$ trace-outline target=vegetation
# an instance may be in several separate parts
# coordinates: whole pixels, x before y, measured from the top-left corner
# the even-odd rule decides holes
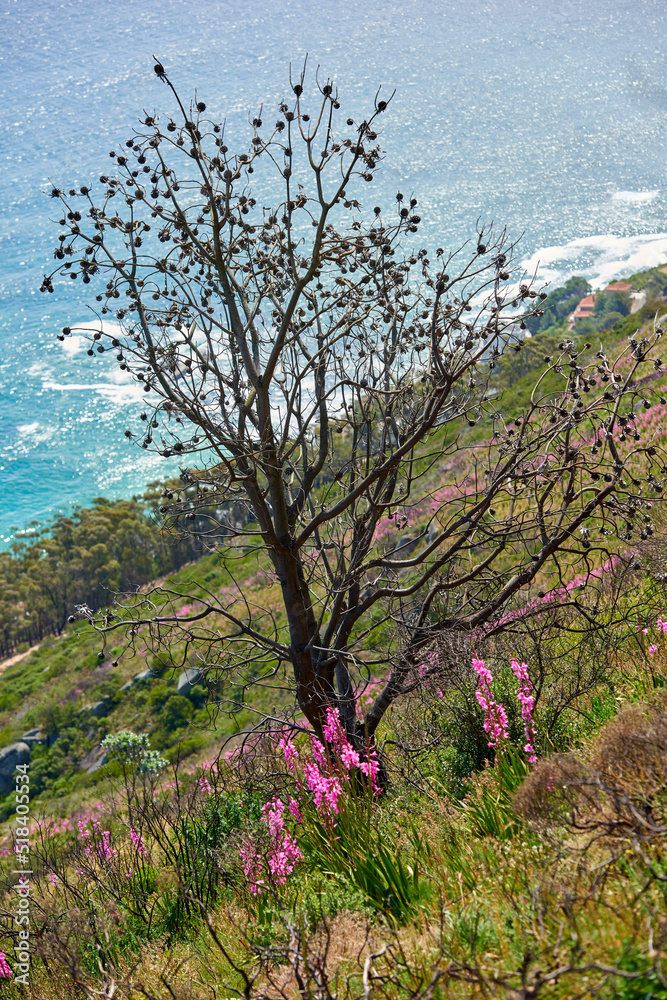
[[[210,468],[190,468],[139,504],[96,503],[21,542],[3,564],[16,589],[7,598],[7,620],[50,606],[52,636],[0,674],[2,744],[31,739],[30,764],[18,767],[29,807],[11,790],[0,804],[1,996],[59,999],[386,998],[662,998],[666,997],[667,559],[662,504],[667,418],[660,299],[616,321],[594,346],[543,330],[524,342],[524,327],[546,301],[512,276],[511,250],[481,231],[459,270],[398,246],[418,227],[413,205],[391,225],[379,211],[366,227],[350,190],[355,171],[371,176],[380,153],[366,148],[374,117],[337,145],[326,124],[322,158],[309,157],[316,188],[296,195],[298,129],[307,152],[315,148],[311,121],[334,122],[339,99],[328,83],[320,86],[318,116],[307,117],[302,78],[269,140],[256,119],[250,152],[231,157],[201,103],[162,130],[155,117],[129,148],[155,184],[149,195],[118,155],[122,180],[105,181],[105,203],[90,206],[91,236],[74,210],[59,250],[86,280],[109,268],[100,320],[125,292],[126,332],[114,349],[158,401],[146,410],[141,443],[200,456],[200,444],[216,450]],[[241,182],[279,152],[285,201],[265,220]],[[30,839],[30,962],[15,918],[17,851]],[[142,254],[146,209],[162,217],[165,259]],[[161,152],[169,145],[207,173],[195,188],[180,180]],[[330,159],[344,170],[328,201],[317,182]],[[157,504],[175,548],[170,556],[149,516]],[[316,222],[305,259],[298,210]],[[125,195],[130,219],[110,214],[111,191]],[[329,215],[342,206],[350,222],[335,231]],[[266,416],[283,386],[284,408]],[[158,586],[143,586],[153,573],[167,573]],[[103,320],[91,345],[106,344]],[[183,566],[205,542],[210,552]],[[131,591],[108,602],[111,586]]]
[[[580,276],[574,276],[567,280],[564,286],[557,287],[547,296],[542,305],[541,315],[528,317],[525,323],[532,336],[546,331],[551,327],[563,327],[568,316],[575,310],[581,299],[590,294],[592,289],[588,281]]]
[[[617,626],[611,645],[598,648],[596,678],[559,709],[557,675],[566,683],[581,672],[576,645],[551,629],[538,636],[544,679],[531,661],[530,686],[539,695],[531,709],[538,763],[531,768],[522,749],[525,738],[514,682],[506,683],[508,637],[491,640],[480,652],[490,667],[490,694],[506,709],[510,725],[484,763],[476,765],[469,749],[490,742],[476,676],[464,674],[448,689],[417,693],[390,718],[383,750],[391,771],[390,789],[380,792],[370,765],[360,786],[353,775],[359,759],[332,713],[323,740],[286,731],[258,736],[230,755],[192,767],[143,767],[149,743],[124,731],[112,740],[116,756],[87,802],[67,803],[32,823],[34,945],[30,988],[47,998],[68,997],[75,982],[81,996],[204,997],[207,991],[252,997],[359,997],[485,997],[490,989],[509,1000],[518,995],[664,997],[665,701],[667,621],[658,616]],[[642,582],[644,607],[664,602],[664,589]],[[12,893],[14,860],[5,860],[7,893]],[[3,992],[20,997],[22,990],[8,979]],[[10,923],[4,951],[12,962]],[[561,717],[556,741],[550,719]],[[415,731],[429,736],[416,747]]]
[[[58,517],[48,526],[32,525],[28,533],[18,535],[9,552],[0,552],[0,655],[7,656],[16,650],[62,632],[68,619],[81,604],[95,609],[108,605],[114,593],[139,587],[201,554],[202,549],[195,539],[170,540],[167,544],[155,519],[150,491],[143,500],[113,501],[98,497],[90,508],[76,508],[72,515]]]
[[[659,757],[667,656],[663,545],[652,534],[635,540],[642,547],[641,568],[628,559],[607,570],[596,601],[604,631],[584,635],[567,627],[567,599],[531,617],[520,600],[506,607],[512,630],[475,640],[475,652],[491,675],[485,690],[476,672],[464,664],[445,679],[435,672],[387,715],[378,747],[390,781],[379,795],[370,781],[357,787],[355,751],[334,721],[325,745],[338,744],[330,756],[307,734],[295,737],[275,723],[220,753],[226,735],[254,717],[234,691],[211,687],[209,705],[224,710],[218,718],[202,705],[207,691],[190,691],[190,723],[175,711],[166,718],[182,653],[174,644],[169,663],[151,654],[148,633],[99,653],[99,636],[77,624],[1,676],[0,695],[17,694],[5,714],[7,742],[25,725],[42,725],[49,744],[34,748],[30,765],[34,885],[32,989],[49,998],[69,997],[74,982],[81,995],[204,997],[206,990],[257,997],[327,996],[467,997],[527,995],[660,997],[664,993],[662,859],[664,852],[664,784]],[[280,593],[259,553],[240,544],[184,568],[166,584],[166,590],[204,596],[209,591],[253,595],[253,603],[275,607]],[[15,862],[6,843],[6,956],[16,972],[11,905]],[[536,768],[526,761],[525,687],[510,666],[512,658],[527,668]],[[106,738],[115,756],[92,774],[82,773],[78,762]],[[110,714],[81,726],[78,704],[107,694]],[[261,687],[251,698],[260,715],[289,719],[288,702],[262,701]],[[122,681],[148,662],[156,673],[118,697]],[[503,706],[507,724],[493,741],[489,703]],[[144,757],[161,749],[167,767],[142,768]],[[613,762],[615,752],[628,758],[622,773]],[[655,433],[665,430],[658,402]],[[3,991],[22,996],[9,977]],[[5,817],[13,809],[14,793],[6,797]],[[21,704],[29,714],[10,722]]]

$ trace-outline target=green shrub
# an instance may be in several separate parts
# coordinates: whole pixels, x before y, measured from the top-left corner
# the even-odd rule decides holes
[[[150,710],[154,713],[159,713],[169,699],[174,693],[173,687],[165,683],[160,683],[151,689],[147,699]]]
[[[145,734],[138,734],[125,730],[115,735],[106,737],[102,744],[107,751],[111,760],[116,760],[124,768],[144,774],[156,774],[166,766],[167,761],[151,748],[148,738]]]
[[[180,695],[172,694],[164,705],[160,713],[160,720],[166,731],[169,732],[185,727],[191,721],[194,711],[193,705],[187,697]]]

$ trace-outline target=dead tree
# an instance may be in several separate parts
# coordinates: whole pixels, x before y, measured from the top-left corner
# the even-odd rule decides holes
[[[364,121],[345,117],[335,85],[302,73],[276,117],[261,113],[250,121],[250,141],[239,154],[228,149],[225,126],[208,120],[203,101],[185,106],[160,63],[154,70],[174,100],[174,117],[148,114],[121,151],[111,152],[112,174],[101,175],[98,188],[50,192],[63,207],[55,270],[41,287],[52,292],[54,275],[100,284],[96,327],[74,331],[90,339],[89,353],[110,351],[147,393],[141,432],[125,431],[139,446],[184,459],[183,491],[169,491],[160,510],[169,524],[231,543],[235,538],[267,554],[280,587],[286,626],[243,593],[234,605],[214,594],[184,618],[144,605],[135,615],[97,621],[101,629],[136,626],[141,614],[156,632],[206,644],[220,669],[262,659],[266,681],[281,662],[291,664],[298,706],[318,733],[328,704],[336,705],[352,740],[372,736],[391,702],[432,669],[424,653],[437,635],[500,629],[511,602],[531,584],[557,600],[576,573],[584,587],[636,520],[650,524],[650,491],[662,492],[663,461],[638,424],[654,390],[635,381],[648,368],[658,329],[613,360],[569,339],[538,375],[526,411],[510,420],[493,391],[494,368],[503,354],[521,349],[526,316],[535,314],[544,296],[517,267],[507,234],[478,224],[473,240],[454,252],[419,247],[417,200],[397,192],[395,204],[364,212],[355,194],[381,167],[377,122],[389,104],[377,94]],[[363,681],[385,671],[387,677],[367,711],[359,711]]]

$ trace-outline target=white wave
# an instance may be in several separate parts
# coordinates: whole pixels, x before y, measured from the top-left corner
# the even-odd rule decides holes
[[[612,200],[629,203],[641,203],[653,201],[660,195],[660,190],[648,190],[646,191],[616,191],[612,193]]]
[[[51,374],[51,370],[45,362],[40,361],[32,364],[25,370],[25,374],[33,376],[42,376]]]
[[[71,335],[62,342],[62,348],[65,353],[72,356],[81,352],[86,348],[87,341],[82,337],[75,335]]]
[[[51,380],[47,380],[42,383],[42,388],[46,390],[71,391],[94,391],[99,387],[91,383],[59,383]]]
[[[132,383],[136,386],[133,382],[133,377],[131,371],[121,371],[120,368],[115,368],[107,373],[107,377],[115,384],[119,385],[123,385],[128,383]]]
[[[16,429],[21,439],[24,440],[28,438],[30,447],[51,440],[56,432],[56,428],[52,426],[42,424],[38,421],[31,422],[17,425]]]
[[[43,389],[48,390],[66,392],[73,392],[78,391],[95,393],[103,397],[118,403],[138,400],[144,395],[141,387],[133,383],[129,384],[97,383],[61,383],[53,381],[44,381],[42,385]]]
[[[98,394],[111,401],[118,403],[122,403],[141,400],[144,396],[141,387],[135,384],[115,385],[111,385],[107,384],[96,387]]]
[[[62,351],[70,356],[77,355],[90,346],[90,338],[85,336],[86,333],[102,332],[110,337],[123,337],[122,327],[117,323],[105,319],[92,322],[88,320],[81,322],[72,322],[70,326],[73,332],[61,342]]]
[[[73,332],[72,337],[81,332],[91,332],[100,331],[111,336],[123,336],[123,329],[118,323],[105,319],[101,319],[94,322],[89,321],[78,322],[74,322],[70,325]],[[71,338],[66,338],[66,341]]]
[[[607,234],[578,238],[565,244],[546,247],[540,249],[520,263],[529,275],[536,271],[538,280],[555,286],[575,274],[584,275],[594,287],[603,287],[613,281],[667,262],[667,232],[628,236],[619,236]]]

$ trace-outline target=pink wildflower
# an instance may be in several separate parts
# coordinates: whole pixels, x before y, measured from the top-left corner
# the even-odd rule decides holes
[[[282,752],[286,763],[291,771],[293,771],[299,758],[299,755],[293,742],[287,738],[281,738],[278,743],[278,747]]]
[[[6,959],[5,953],[2,951],[0,951],[0,978],[12,978],[12,971]]]
[[[262,871],[261,860],[253,843],[247,842],[240,850],[240,854],[243,870],[246,877],[249,880],[251,893],[256,896],[261,892],[264,881],[261,875]]]
[[[360,754],[352,748],[350,744],[346,741],[341,750],[341,760],[346,770],[350,770],[354,767],[360,767]]]
[[[313,755],[316,761],[319,766],[325,769],[330,765],[325,756],[324,749],[320,741],[317,737],[313,736],[311,738],[311,746]]]
[[[291,832],[285,829],[284,811],[285,807],[280,799],[274,799],[262,808],[263,818],[269,829],[270,844],[266,859],[269,872],[277,884],[284,884],[288,875],[293,871],[295,865],[302,857],[301,851]],[[264,884],[262,859],[253,844],[248,842],[241,849],[240,854],[245,875],[249,879],[251,892],[256,896],[260,893]],[[292,812],[292,803],[290,803],[290,812]]]
[[[489,738],[488,747],[493,748],[502,740],[508,739],[508,722],[506,710],[503,705],[492,697],[490,686],[493,680],[493,676],[483,660],[472,658],[472,666],[479,678],[477,689],[475,693],[478,702],[484,713],[483,727]]]
[[[52,884],[57,884],[59,880],[57,874],[53,872],[49,872],[48,875],[48,881]]]
[[[296,862],[302,858],[302,853],[290,831],[284,831],[282,838],[267,858],[270,871],[278,884],[284,884],[288,875],[293,871]]]
[[[289,811],[295,820],[300,823],[302,822],[302,814],[299,803],[295,798],[291,798],[288,805]]]
[[[345,770],[349,772],[354,768],[358,768],[366,776],[371,778],[372,785],[375,793],[380,794],[376,779],[379,769],[375,748],[371,745],[367,761],[362,761],[361,754],[352,747],[340,722],[338,715],[330,705],[327,710],[326,722],[323,729],[326,740],[333,745],[338,752],[340,760]],[[330,770],[330,762],[325,759],[320,747],[313,738],[313,751],[319,766],[325,770]],[[431,654],[429,659],[437,658],[437,654]],[[337,807],[333,806],[333,811],[338,812]],[[337,802],[338,791],[335,796]]]
[[[142,835],[138,833],[132,828],[130,830],[130,836],[133,844],[139,854],[146,854],[147,852],[143,844],[143,840]]]
[[[280,799],[276,799],[271,802],[266,804],[262,808],[262,813],[267,824],[272,838],[278,838],[284,827],[284,822],[283,813],[285,807]]]
[[[308,762],[303,767],[303,775],[306,783],[312,794],[316,809],[321,812],[329,812],[338,813],[338,799],[343,790],[337,776],[323,774],[317,762]]]
[[[649,645],[648,650],[649,655],[653,655],[657,652],[658,648],[657,644],[653,644]]]
[[[517,691],[517,697],[521,705],[521,711],[526,739],[524,749],[528,756],[529,763],[535,763],[537,759],[534,750],[535,733],[532,716],[535,699],[531,692],[532,688],[526,662],[519,663],[514,657],[510,662],[511,669],[521,684]]]
[[[361,771],[365,776],[370,778],[373,790],[376,795],[380,795],[380,789],[376,779],[379,772],[379,764],[375,747],[371,745],[368,755],[368,759],[360,763],[359,767]]]
[[[338,746],[341,736],[341,727],[338,715],[330,705],[327,707],[326,720],[323,729],[325,739],[334,746]]]
[[[213,794],[213,789],[208,780],[205,776],[201,776],[198,780],[197,784],[201,790],[204,794],[209,795]]]

